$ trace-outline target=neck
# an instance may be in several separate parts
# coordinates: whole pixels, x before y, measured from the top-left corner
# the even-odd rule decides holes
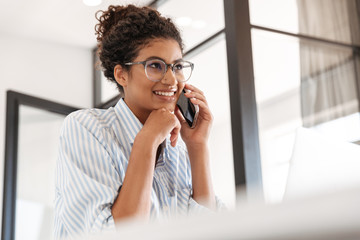
[[[144,110],[140,109],[134,107],[126,101],[126,98],[124,98],[124,101],[129,108],[133,113],[139,120],[143,125],[144,125],[151,112],[149,111]]]

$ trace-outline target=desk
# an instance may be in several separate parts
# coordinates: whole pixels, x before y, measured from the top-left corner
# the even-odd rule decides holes
[[[97,240],[104,239],[108,240],[129,239],[152,239],[156,240],[165,239],[264,239],[346,239],[360,239],[360,187],[333,192],[330,192],[315,196],[310,196],[305,198],[288,201],[276,205],[254,204],[240,204],[235,210],[218,213],[213,215],[178,218],[164,223],[157,223],[155,222],[146,224],[138,223],[137,224],[125,223],[120,225],[117,233],[104,234],[100,236],[87,237],[86,239]]]

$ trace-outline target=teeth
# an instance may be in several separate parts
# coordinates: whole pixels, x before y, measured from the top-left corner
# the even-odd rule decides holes
[[[167,92],[155,91],[155,94],[163,96],[172,96],[176,93],[172,92]]]

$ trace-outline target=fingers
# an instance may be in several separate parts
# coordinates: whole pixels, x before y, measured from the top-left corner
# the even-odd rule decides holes
[[[171,122],[169,127],[173,129],[170,132],[170,138],[171,146],[175,147],[178,140],[178,137],[180,133],[181,126],[180,122],[176,116],[169,111],[165,109],[161,109],[161,111],[168,115],[166,116],[169,117],[170,122]]]
[[[199,105],[200,111],[201,116],[206,120],[211,121],[212,119],[212,115],[209,108],[208,103],[203,92],[199,89],[190,84],[186,84],[185,87],[187,89],[191,90],[191,92],[185,93],[185,96],[189,98],[193,104]]]
[[[201,95],[205,95],[204,94],[201,90],[190,84],[186,84],[185,87],[185,88],[190,90],[193,91],[200,93]]]
[[[207,101],[205,96],[203,92],[197,88],[189,84],[187,84],[186,83],[185,88],[191,90],[191,92],[189,92],[185,93],[185,96],[189,98],[195,98],[200,100],[206,103],[207,105]]]
[[[174,113],[175,115],[178,119],[181,125],[186,124],[186,120],[185,119],[181,113],[181,112],[177,106],[176,107]]]
[[[194,98],[202,101],[206,103],[207,105],[207,101],[205,97],[205,96],[197,92],[188,92],[190,93],[186,93],[185,96],[191,99]]]
[[[195,104],[199,106],[199,113],[202,117],[203,119],[208,121],[212,121],[212,115],[208,106],[207,103],[204,102],[198,99],[192,98],[191,101],[194,105]]]
[[[175,125],[174,127],[170,133],[171,137],[170,135],[171,146],[175,147],[178,139],[179,133],[180,135],[181,124],[177,117],[178,116],[174,116],[175,120]],[[177,110],[179,111],[178,108]]]
[[[171,135],[170,138],[171,146],[175,147],[177,142],[181,127],[180,128],[180,124],[174,128],[171,132],[170,135]]]
[[[175,115],[165,108],[161,108],[153,111],[151,113],[146,121],[142,130],[148,133],[150,137],[154,138],[154,141],[160,143],[170,134],[170,139],[172,147],[176,145],[181,127],[181,125],[178,119]]]

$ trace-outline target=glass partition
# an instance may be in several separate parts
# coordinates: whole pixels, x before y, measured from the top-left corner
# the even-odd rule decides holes
[[[252,29],[252,36],[256,98],[258,114],[259,134],[263,176],[264,192],[267,202],[278,202],[282,201],[288,178],[290,160],[293,156],[294,143],[297,129],[301,127],[307,127],[332,139],[347,142],[356,142],[360,140],[360,125],[358,109],[359,105],[356,90],[356,72],[351,48],[334,45],[318,43],[267,31]]]
[[[2,227],[1,239],[8,240],[30,240],[44,240],[53,239],[53,226],[55,190],[55,166],[58,154],[58,142],[61,128],[64,118],[70,113],[79,109],[74,107],[8,90],[7,95],[6,128],[4,179],[3,198]]]
[[[346,0],[342,1],[334,0],[274,0],[270,1],[264,0],[249,0],[250,10],[250,19],[252,25],[274,29],[291,33],[335,41],[347,44],[353,44],[360,45],[360,24],[359,15],[357,12],[357,6],[358,2],[353,0]]]
[[[46,240],[53,239],[53,224],[55,191],[54,187],[55,175],[55,165],[57,157],[58,140],[60,133],[61,126],[65,116],[47,111],[27,106],[21,105],[19,111],[18,165],[17,178],[16,207],[15,240]]]

